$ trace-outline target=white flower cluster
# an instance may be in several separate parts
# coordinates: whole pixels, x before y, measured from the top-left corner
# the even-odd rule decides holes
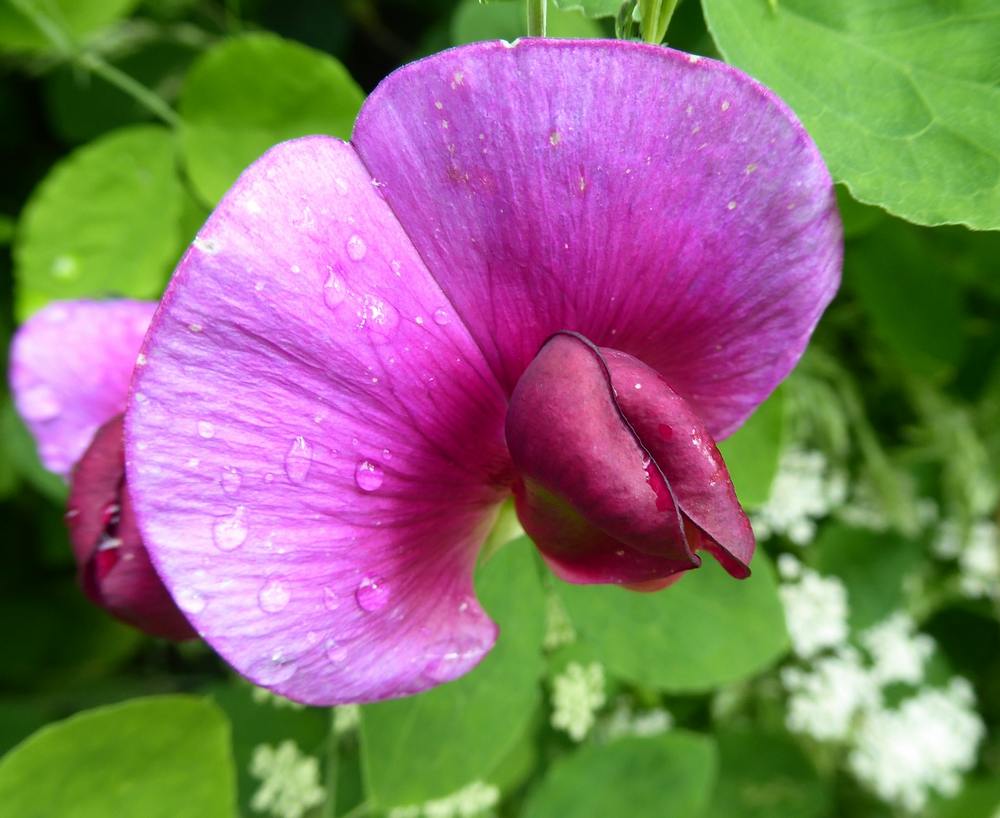
[[[287,708],[295,710],[303,710],[305,706],[270,691],[264,688],[254,686],[251,694],[254,702],[258,704],[269,704],[277,708],[282,709]]]
[[[995,523],[985,519],[973,523],[965,532],[957,521],[947,519],[940,527],[934,545],[935,554],[944,559],[957,559],[961,591],[968,597],[1000,600],[1000,530]]]
[[[317,759],[304,755],[293,741],[287,740],[275,747],[266,744],[258,745],[254,750],[250,766],[250,773],[262,782],[252,798],[250,807],[257,812],[267,812],[275,818],[300,818],[309,810],[322,803],[325,797],[325,791],[319,783],[319,765]]]
[[[421,805],[410,805],[396,807],[388,811],[387,818],[473,818],[486,815],[498,804],[500,794],[497,787],[480,781],[476,781],[443,798],[429,801]]]
[[[848,602],[846,589],[841,581],[834,577],[824,577],[815,571],[805,567],[790,554],[782,554],[778,561],[779,574],[783,580],[779,590],[785,613],[786,622],[794,653],[800,658],[807,659],[815,655],[825,648],[840,645],[846,641],[848,634]]]
[[[542,646],[548,651],[553,651],[565,645],[573,643],[576,639],[576,632],[562,602],[556,594],[549,593],[546,600],[546,613],[545,632]]]
[[[661,707],[637,712],[633,708],[631,701],[626,697],[622,697],[617,700],[614,710],[600,723],[598,733],[603,741],[610,741],[627,736],[648,737],[660,735],[668,731],[673,725],[673,719],[670,713]]]
[[[961,787],[961,775],[975,764],[977,746],[985,734],[985,728],[975,711],[973,691],[967,680],[956,678],[944,689],[925,689],[894,710],[881,710],[872,713],[860,724],[847,764],[854,775],[881,798],[914,813],[920,812],[926,806],[931,790],[947,797],[956,795]]]
[[[782,534],[798,545],[806,545],[815,538],[817,520],[826,516],[845,501],[847,493],[847,483],[845,475],[830,468],[824,455],[818,451],[808,451],[795,447],[790,447],[782,453],[768,500],[753,516],[753,528],[758,538],[765,539],[776,534]]]
[[[820,576],[787,554],[779,560],[779,572],[785,581],[780,589],[795,653],[807,664],[784,669],[781,679],[789,695],[786,724],[792,732],[808,735],[817,740],[845,745],[848,749],[848,767],[856,778],[881,798],[913,813],[922,810],[933,791],[949,797],[959,790],[962,775],[974,765],[978,745],[984,734],[984,725],[975,710],[971,687],[965,680],[955,677],[944,691],[925,685],[895,708],[886,707],[885,688],[899,682],[917,687],[924,682],[926,665],[936,646],[930,636],[918,632],[914,619],[900,610],[860,635],[861,650],[848,644],[846,593],[837,579]],[[802,616],[808,627],[795,620]]]
[[[341,736],[356,730],[360,724],[361,716],[361,710],[359,705],[354,704],[337,706],[334,710],[334,731],[337,736]]]
[[[604,667],[599,663],[591,663],[585,667],[577,662],[570,662],[562,673],[554,677],[552,695],[553,710],[551,721],[553,727],[563,730],[573,739],[579,742],[589,733],[595,722],[595,713],[606,703]]]

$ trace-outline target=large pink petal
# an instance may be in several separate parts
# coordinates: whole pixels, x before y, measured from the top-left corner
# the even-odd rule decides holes
[[[10,380],[17,408],[38,443],[40,458],[47,469],[65,476],[88,447],[98,427],[123,411],[130,378],[142,340],[155,308],[154,303],[118,300],[114,301],[72,301],[51,303],[28,320],[17,332],[12,343],[10,357]]]
[[[559,330],[577,330],[596,344],[628,352],[654,368],[697,410],[716,439],[733,431],[794,365],[839,281],[841,234],[830,177],[813,142],[787,107],[775,95],[735,68],[658,47],[622,42],[524,40],[514,45],[483,43],[448,51],[399,69],[374,91],[360,113],[352,141],[413,243],[468,326],[494,372],[509,392],[546,337]]]
[[[472,569],[476,553],[511,478],[503,437],[504,396],[475,343],[433,279],[351,147],[332,138],[314,137],[281,144],[247,170],[223,200],[183,259],[153,321],[125,423],[128,480],[143,538],[167,587],[199,632],[242,673],[293,698],[319,705],[377,699],[416,691],[455,677],[472,667],[494,643],[495,628],[473,597]]]

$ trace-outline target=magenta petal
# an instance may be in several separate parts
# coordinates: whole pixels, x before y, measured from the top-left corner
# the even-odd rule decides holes
[[[429,273],[350,145],[315,136],[278,145],[245,172],[222,201],[179,266],[150,330],[126,420],[127,476],[143,538],[166,585],[203,637],[249,679],[314,705],[373,700],[418,691],[469,671],[493,644],[496,630],[473,596],[472,571],[478,549],[511,480],[503,437],[504,397],[474,341]]]
[[[636,584],[666,577],[700,564],[686,541],[683,516],[661,472],[616,403],[608,370],[597,348],[578,336],[559,334],[547,342],[520,379],[513,393],[506,422],[506,436],[511,456],[521,481],[515,491],[519,518],[555,572],[570,582]]]
[[[10,362],[10,381],[17,408],[37,442],[42,463],[48,469],[65,477],[87,448],[97,428],[123,411],[130,378],[139,348],[155,308],[153,303],[118,300],[104,302],[82,301],[55,302],[47,306],[26,322],[17,332],[11,345]]]
[[[90,600],[120,619],[152,635],[174,640],[184,640],[195,636],[193,629],[177,608],[156,573],[139,536],[124,479],[123,424],[121,414],[100,428],[89,447],[73,470],[68,506],[67,521],[81,585]]]
[[[731,433],[791,369],[839,282],[842,237],[830,178],[816,147],[789,109],[772,93],[736,68],[659,47],[623,42],[526,40],[511,46],[497,42],[452,49],[400,69],[381,84],[363,105],[352,141],[415,246],[462,317],[503,386],[510,390],[546,338],[558,330],[576,330],[597,344],[625,351],[658,370],[719,438]]]

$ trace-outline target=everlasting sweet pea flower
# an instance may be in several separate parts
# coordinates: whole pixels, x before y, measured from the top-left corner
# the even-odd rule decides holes
[[[122,620],[156,636],[179,640],[195,634],[156,575],[136,528],[130,499],[124,483],[123,412],[134,362],[156,304],[121,300],[105,302],[56,302],[41,310],[19,329],[10,348],[10,379],[16,406],[36,441],[44,467],[70,480],[67,520],[81,586],[89,599]]]
[[[657,47],[619,42],[531,40],[460,47],[402,68],[378,86],[359,114],[351,143],[315,136],[278,145],[246,171],[225,196],[178,267],[147,337],[126,420],[128,474],[142,534],[170,591],[207,640],[236,668],[257,683],[314,705],[372,700],[419,691],[468,672],[493,645],[497,630],[473,596],[472,567],[501,502],[513,494],[522,523],[553,570],[567,580],[656,588],[699,563],[698,549],[708,551],[736,576],[746,576],[754,540],[713,441],[732,432],[792,368],[838,284],[842,237],[828,173],[812,141],[788,109],[768,90],[732,67]]]

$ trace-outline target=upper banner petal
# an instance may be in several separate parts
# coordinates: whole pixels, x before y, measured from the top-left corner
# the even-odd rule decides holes
[[[10,356],[10,380],[16,405],[38,444],[41,461],[47,469],[65,476],[87,448],[98,428],[123,411],[130,378],[142,340],[155,309],[154,303],[123,300],[54,302],[37,313],[20,328],[13,339]]]
[[[839,281],[842,236],[830,178],[816,147],[789,109],[770,91],[729,65],[635,42],[528,40],[514,44],[484,43],[450,50],[404,67],[385,80],[366,101],[355,127],[353,143],[412,242],[463,319],[508,394],[547,336],[559,330],[577,331],[597,344],[625,351],[656,369],[699,414],[717,439],[733,431],[794,365]]]
[[[148,336],[126,420],[126,453],[129,484],[143,539],[167,587],[199,632],[243,674],[290,697],[315,704],[371,700],[413,692],[462,674],[478,661],[494,642],[495,628],[473,597],[472,570],[477,550],[511,478],[503,437],[505,397],[478,348],[406,236],[351,146],[330,138],[312,137],[278,145],[244,173],[210,218],[176,271]]]

